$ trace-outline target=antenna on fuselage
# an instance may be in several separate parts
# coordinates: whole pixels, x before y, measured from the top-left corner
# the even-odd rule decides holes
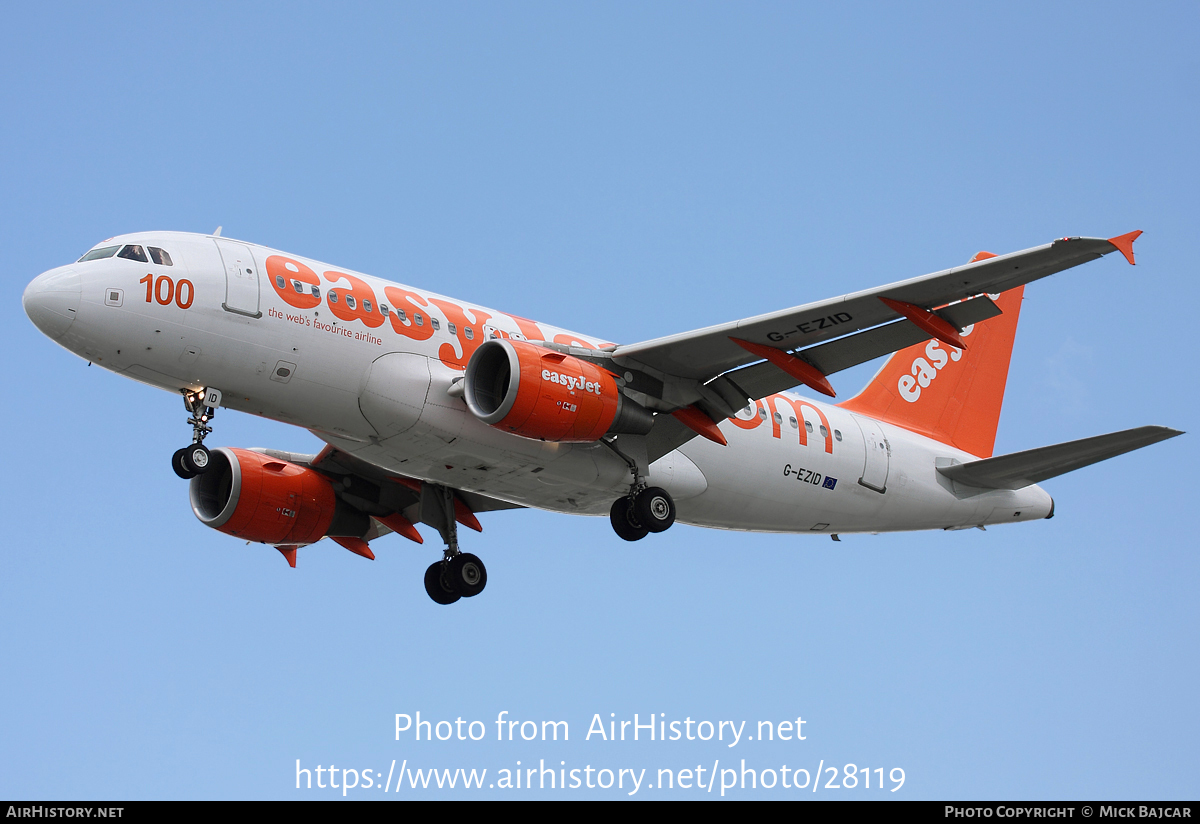
[[[222,229],[223,227],[219,225],[212,234],[213,237],[217,237],[221,236]]]

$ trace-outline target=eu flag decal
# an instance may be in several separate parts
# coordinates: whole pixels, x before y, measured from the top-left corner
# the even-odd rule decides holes
[[[823,488],[832,490],[836,487],[837,479],[832,477],[826,476],[822,484]]]

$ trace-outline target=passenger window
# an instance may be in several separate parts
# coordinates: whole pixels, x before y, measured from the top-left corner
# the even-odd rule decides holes
[[[169,266],[173,265],[172,260],[168,252],[159,247],[147,247],[151,258],[155,264]]]
[[[345,300],[346,306],[352,310],[356,308],[356,302],[355,298],[351,295],[346,295]]]
[[[127,245],[118,253],[117,257],[144,263],[149,262],[144,250],[140,245],[132,245]]]
[[[464,329],[466,340],[473,340],[474,336],[473,329],[470,327],[465,327]]]
[[[406,312],[403,309],[397,310],[397,314],[402,322],[407,323],[407,319]]]
[[[758,413],[761,420],[766,420],[767,416],[766,408],[760,407]]]
[[[313,285],[311,288],[311,292],[313,296],[319,299],[321,294],[318,286]]]
[[[389,307],[385,304],[379,304],[380,313],[385,317],[387,317],[389,313]]]
[[[811,423],[812,422],[805,421],[805,426],[806,430],[809,434],[813,433],[813,427]]]
[[[440,330],[440,323],[439,319],[430,317],[432,327],[436,331]]]
[[[842,440],[842,434],[839,429],[834,429],[834,436],[836,441],[841,442]]]
[[[120,247],[118,246],[110,246],[91,250],[81,257],[78,262],[82,262],[107,258],[113,256]]]
[[[778,412],[774,412],[773,419],[776,424],[782,424],[782,415]]]
[[[423,316],[418,312],[414,312],[414,318],[417,326],[423,326],[424,322]]]
[[[790,424],[793,429],[798,429],[798,420],[794,417],[790,417]]]
[[[299,294],[303,294],[303,285],[298,280],[293,280],[292,283],[295,292]]]
[[[372,305],[369,299],[363,299],[363,308],[366,313],[372,313]]]
[[[829,438],[829,433],[827,429],[823,424],[819,428],[821,436],[824,438]]]
[[[337,303],[339,299],[338,292],[331,290],[328,294],[329,301],[332,303]]]
[[[455,323],[448,323],[448,329],[449,333],[453,336],[457,336],[457,329]]]
[[[286,289],[286,284],[285,279],[280,275],[276,275],[276,284],[279,289]]]

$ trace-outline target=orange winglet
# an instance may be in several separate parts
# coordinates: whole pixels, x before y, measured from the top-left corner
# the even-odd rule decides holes
[[[1140,230],[1136,230],[1126,234],[1107,239],[1117,250],[1121,252],[1130,265],[1135,265],[1133,250],[1133,242],[1144,233]]]
[[[466,504],[455,496],[455,520],[459,523],[478,532],[482,532],[482,526],[474,514]]]
[[[379,521],[397,533],[419,544],[423,544],[423,538],[416,529],[412,522],[398,512],[385,516],[373,516]]]
[[[913,304],[881,297],[879,299],[892,310],[904,316],[919,328],[934,338],[956,348],[964,350],[967,348],[958,331],[948,322],[942,318]]]
[[[985,251],[979,251],[967,262],[972,263],[996,257],[996,254]]]
[[[798,381],[830,397],[837,397],[835,392],[824,374],[810,364],[800,358],[773,347],[730,337],[730,340],[753,354],[770,362]]]
[[[292,568],[296,568],[296,560],[297,546],[290,545],[288,546],[276,546],[275,548],[282,553],[289,564]]]
[[[331,536],[333,541],[355,554],[371,560],[375,560],[375,555],[369,547],[367,543],[361,539],[350,537],[337,537]]]
[[[694,406],[689,406],[670,413],[683,424],[701,436],[722,446],[727,445],[727,440],[720,431],[716,423],[711,420],[707,414]]]

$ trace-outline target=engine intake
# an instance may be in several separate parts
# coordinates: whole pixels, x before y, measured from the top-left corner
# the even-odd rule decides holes
[[[532,439],[560,442],[593,442],[606,434],[646,434],[652,426],[653,416],[648,410],[623,395],[611,374],[595,364],[523,341],[496,339],[481,344],[468,362],[464,382],[464,398],[470,411],[485,424]]]
[[[363,537],[370,527],[369,516],[337,499],[329,479],[312,469],[245,449],[218,448],[210,451],[211,461],[208,470],[190,480],[189,496],[193,512],[202,523],[222,532],[249,540],[273,544],[310,544],[326,536]]]

